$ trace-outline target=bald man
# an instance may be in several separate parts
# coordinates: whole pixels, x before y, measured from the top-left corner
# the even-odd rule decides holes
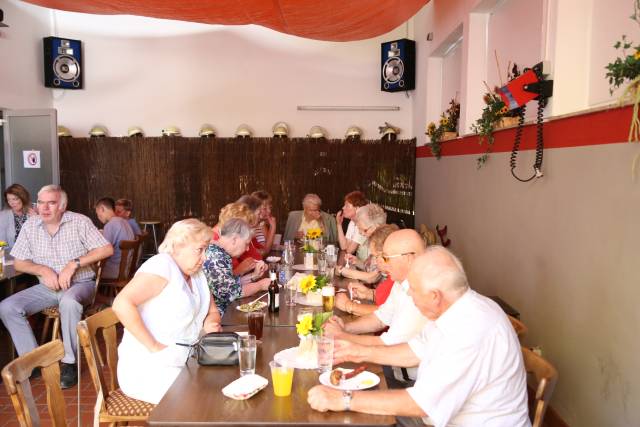
[[[393,345],[406,342],[420,333],[427,320],[419,311],[408,294],[407,274],[415,258],[424,252],[425,248],[424,241],[416,231],[411,229],[402,229],[390,234],[384,243],[382,255],[377,260],[384,262],[383,267],[395,282],[388,298],[376,311],[345,324],[339,317],[332,317],[325,325],[324,330],[326,335],[364,345]],[[411,385],[417,374],[416,369],[392,369],[385,366],[385,375],[389,387],[396,388]],[[387,327],[390,328],[379,336],[365,334],[382,331]]]
[[[506,315],[494,302],[470,289],[460,261],[448,250],[439,246],[431,246],[415,260],[408,275],[411,296],[421,313],[430,320],[419,335],[407,343],[390,346],[365,346],[346,341],[337,341],[334,356],[335,364],[345,361],[362,362],[367,361],[380,364],[391,363],[401,366],[419,366],[417,381],[413,387],[406,389],[350,392],[337,390],[324,386],[315,386],[308,392],[308,401],[312,408],[321,411],[350,411],[398,416],[396,425],[415,426],[427,424],[437,427],[455,426],[521,427],[530,426],[528,415],[525,372],[518,339]]]

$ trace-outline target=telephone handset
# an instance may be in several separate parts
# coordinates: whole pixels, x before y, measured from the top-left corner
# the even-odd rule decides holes
[[[530,69],[524,69],[523,73],[498,90],[503,101],[509,110],[518,110],[518,124],[513,148],[510,159],[511,174],[519,181],[526,182],[533,180],[533,178],[542,178],[543,146],[543,111],[553,93],[553,80],[545,80],[549,73],[545,72],[545,67],[544,63],[538,63]],[[532,176],[526,179],[520,178],[515,172],[517,157],[520,146],[527,102],[537,99],[538,105],[536,119],[536,128],[537,134],[535,162],[533,166],[534,172]]]

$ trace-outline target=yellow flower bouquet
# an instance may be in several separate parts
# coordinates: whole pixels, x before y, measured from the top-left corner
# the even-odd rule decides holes
[[[296,331],[300,339],[297,349],[297,358],[306,364],[317,367],[317,336],[321,335],[323,323],[331,316],[331,312],[327,312],[325,313],[307,313],[302,316],[296,325]]]
[[[316,292],[321,290],[327,283],[327,277],[323,275],[317,276],[310,274],[301,279],[300,284],[300,289],[302,293],[306,294],[310,292]]]

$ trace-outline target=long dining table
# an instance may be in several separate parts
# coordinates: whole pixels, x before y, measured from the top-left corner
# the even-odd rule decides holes
[[[298,313],[305,305],[288,306],[284,304],[284,295],[282,292],[279,312],[273,314],[266,311],[262,339],[258,346],[256,360],[256,373],[269,380],[269,386],[247,400],[234,400],[223,395],[221,389],[239,377],[239,366],[201,366],[191,358],[170,389],[152,412],[148,421],[150,426],[280,426],[333,426],[346,424],[352,426],[394,426],[396,417],[348,412],[319,412],[312,409],[307,402],[308,390],[319,383],[319,373],[314,370],[295,369],[291,396],[285,397],[274,397],[269,364],[277,352],[299,345],[295,327]],[[236,308],[254,299],[256,295],[234,301],[228,308],[222,320],[224,331],[248,331],[247,314]],[[377,389],[388,388],[380,365],[366,364],[368,370],[378,375],[380,379]],[[347,279],[335,278],[333,283],[337,288],[346,287]],[[336,309],[333,313],[347,319],[351,316]],[[355,367],[347,363],[340,366]],[[321,306],[313,309],[321,312]]]

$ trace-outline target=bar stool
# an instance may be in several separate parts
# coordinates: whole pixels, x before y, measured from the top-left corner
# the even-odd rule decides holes
[[[155,255],[158,251],[158,247],[157,236],[156,225],[160,225],[161,223],[160,221],[154,220],[143,220],[139,222],[143,227],[143,231],[147,232],[148,227],[150,227],[152,232],[155,251]]]

